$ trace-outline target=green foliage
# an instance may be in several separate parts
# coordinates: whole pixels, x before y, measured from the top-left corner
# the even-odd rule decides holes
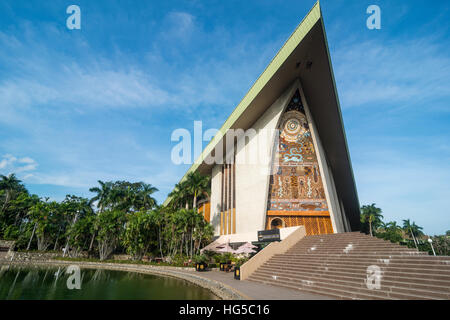
[[[250,259],[246,257],[243,258],[240,258],[236,260],[236,262],[235,266],[238,267],[242,266],[245,263]]]
[[[448,231],[447,230],[446,235],[435,236],[431,238],[433,242],[433,246],[437,255],[441,255],[450,256],[450,236]]]
[[[98,246],[100,260],[105,260],[112,254],[119,243],[123,232],[123,227],[125,223],[125,212],[118,210],[105,210],[97,215],[96,223]]]
[[[222,262],[222,255],[220,254],[216,254],[213,256],[213,260],[216,264],[217,262],[217,264]]]
[[[220,263],[227,263],[232,262],[235,258],[233,254],[229,252],[227,252],[222,254],[221,253],[220,259]]]
[[[118,210],[126,212],[133,212],[143,210],[149,210],[156,207],[156,201],[152,196],[152,194],[159,190],[149,184],[142,182],[133,183],[126,181],[104,182],[99,180],[100,187],[91,188],[90,191],[97,194],[91,199],[91,203],[98,202],[98,207],[100,211],[107,210]]]
[[[394,243],[398,243],[402,241],[403,239],[401,232],[390,230],[388,230],[384,232],[378,232],[376,233],[376,237],[389,241],[393,242]]]
[[[209,262],[209,258],[206,255],[202,254],[200,255],[195,255],[192,260],[193,260],[194,263],[207,263]]]
[[[415,224],[415,222],[410,223],[410,219],[406,219],[408,220],[403,220],[403,228],[404,232],[408,235],[413,239],[422,236],[423,234],[422,230],[423,228]]]
[[[420,251],[427,252],[431,255],[434,253],[429,242],[427,241],[428,237],[422,232],[423,228],[415,223],[410,221],[410,219],[406,219],[402,221],[402,226],[398,226],[396,222],[390,222],[384,223],[382,220],[381,209],[375,207],[375,203],[369,206],[363,206],[361,209],[361,230],[369,234],[369,221],[372,221],[373,232],[376,237],[413,248],[416,248]],[[446,231],[446,235],[442,235],[431,237],[434,249],[437,255],[450,255],[450,231]],[[370,218],[371,214],[374,217]]]
[[[169,206],[173,209],[182,208],[188,209],[192,203],[192,208],[197,208],[197,201],[203,198],[208,198],[210,193],[210,177],[204,176],[197,172],[192,172],[187,175],[185,180],[175,185],[174,190],[169,194],[170,200]]]
[[[58,233],[59,227],[62,224],[65,217],[61,214],[61,205],[54,201],[49,202],[40,201],[34,205],[30,208],[29,215],[30,221],[36,226],[35,231],[36,236],[37,240],[37,249],[41,251],[47,250],[51,244],[55,240]]]
[[[382,210],[380,208],[376,207],[375,203],[370,204],[372,205],[365,205],[361,207],[361,215],[360,219],[361,223],[361,231],[366,233],[367,234],[373,235],[373,230],[375,230],[381,225],[383,216],[381,214]]]
[[[95,194],[91,200],[69,195],[61,202],[50,201],[30,194],[15,175],[0,176],[0,238],[16,241],[16,248],[20,250],[61,251],[66,248],[66,255],[75,257],[85,250],[97,255],[103,262],[115,252],[121,253],[125,251],[138,261],[146,254],[160,255],[178,265],[185,265],[194,255],[198,255],[201,247],[209,243],[213,235],[213,229],[195,209],[187,209],[185,203],[195,208],[197,200],[209,197],[209,178],[196,173],[190,175],[183,185],[178,202],[183,205],[165,208],[159,208],[153,196],[157,189],[151,185],[143,182],[113,181],[98,181],[99,185],[89,190]]]
[[[127,221],[123,239],[123,243],[128,253],[132,256],[134,260],[141,260],[144,255],[148,250],[151,245],[156,243],[157,226],[155,222],[155,217],[152,212],[144,211],[137,211],[127,215]]]
[[[394,243],[398,243],[402,241],[403,240],[402,229],[398,226],[396,222],[390,222],[386,223],[382,222],[379,225],[379,227],[376,232],[376,237],[393,242]]]

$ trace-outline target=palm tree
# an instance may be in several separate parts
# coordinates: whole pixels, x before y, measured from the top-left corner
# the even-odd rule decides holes
[[[419,237],[423,235],[423,231],[422,233],[423,227],[421,227],[415,224],[415,222],[413,222],[412,225],[412,230],[413,230],[415,235]]]
[[[98,180],[99,185],[100,183],[100,188],[98,187],[94,187],[89,189],[90,192],[97,193],[90,201],[90,205],[91,204],[96,201],[98,201],[97,206],[101,212],[108,206],[110,202],[111,192],[112,187],[110,182],[104,182],[100,180]]]
[[[371,236],[373,236],[373,226],[375,227],[379,226],[382,221],[383,215],[381,215],[382,210],[381,209],[376,207],[374,202],[370,205],[365,205],[361,207],[361,222],[363,223],[368,222],[369,224],[369,231]]]
[[[382,222],[380,223],[380,227],[386,230],[397,230],[401,227],[398,226],[396,221],[391,221],[386,223]]]
[[[188,209],[188,204],[187,197],[188,195],[186,182],[185,181],[176,184],[172,192],[167,195],[171,198],[170,202],[173,208],[181,208],[184,204],[186,209]]]
[[[3,175],[0,175],[1,180],[0,181],[0,191],[4,191],[5,193],[3,204],[0,213],[3,213],[7,206],[11,200],[15,192],[24,192],[26,191],[25,187],[21,184],[21,181],[17,179],[15,174],[13,173],[7,176]]]
[[[156,200],[151,195],[156,192],[158,191],[158,189],[150,184],[142,183],[141,184],[141,188],[140,195],[143,207],[148,210],[153,208],[157,205]]]
[[[189,192],[193,198],[193,208],[196,209],[197,207],[197,198],[201,195],[207,194],[209,193],[209,189],[208,187],[210,179],[208,176],[205,176],[197,172],[190,172],[186,178],[186,182],[187,188]]]
[[[418,242],[416,238],[416,235],[421,235],[422,233],[422,231],[421,231],[423,228],[416,225],[415,222],[411,223],[409,218],[408,220],[403,220],[403,229],[407,235],[408,234],[411,235],[413,239],[415,245],[417,249],[418,247]]]

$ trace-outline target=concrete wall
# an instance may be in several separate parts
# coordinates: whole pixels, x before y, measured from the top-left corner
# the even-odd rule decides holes
[[[221,165],[219,164],[214,166],[212,170],[211,187],[211,200],[210,198],[211,204],[210,209],[211,219],[211,223],[214,228],[214,235],[220,235],[220,215],[221,193],[221,184],[222,178]]]
[[[276,100],[256,122],[252,127],[257,133],[253,138],[241,137],[237,144],[236,159],[236,233],[256,232],[264,229],[269,183],[269,178],[275,133],[281,114],[288,103],[298,85],[298,81],[296,81]]]
[[[59,253],[35,252],[11,252],[10,255],[5,258],[6,260],[11,261],[11,260],[15,262],[27,262],[40,261],[49,260],[59,256],[63,255]]]

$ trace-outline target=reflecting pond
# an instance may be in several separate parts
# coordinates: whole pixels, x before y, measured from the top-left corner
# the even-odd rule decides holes
[[[22,299],[29,300],[56,299],[60,300],[87,299],[112,300],[116,299],[163,300],[208,300],[218,298],[208,290],[181,279],[129,272],[97,269],[80,269],[80,289],[75,288],[69,289],[76,281],[72,279],[75,273],[65,267],[23,267],[4,265],[0,265],[0,299]],[[71,285],[67,285],[68,281]]]

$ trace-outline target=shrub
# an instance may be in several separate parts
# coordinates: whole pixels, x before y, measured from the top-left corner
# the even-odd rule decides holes
[[[207,263],[209,260],[207,256],[202,254],[203,255],[195,255],[193,258],[194,263]]]

